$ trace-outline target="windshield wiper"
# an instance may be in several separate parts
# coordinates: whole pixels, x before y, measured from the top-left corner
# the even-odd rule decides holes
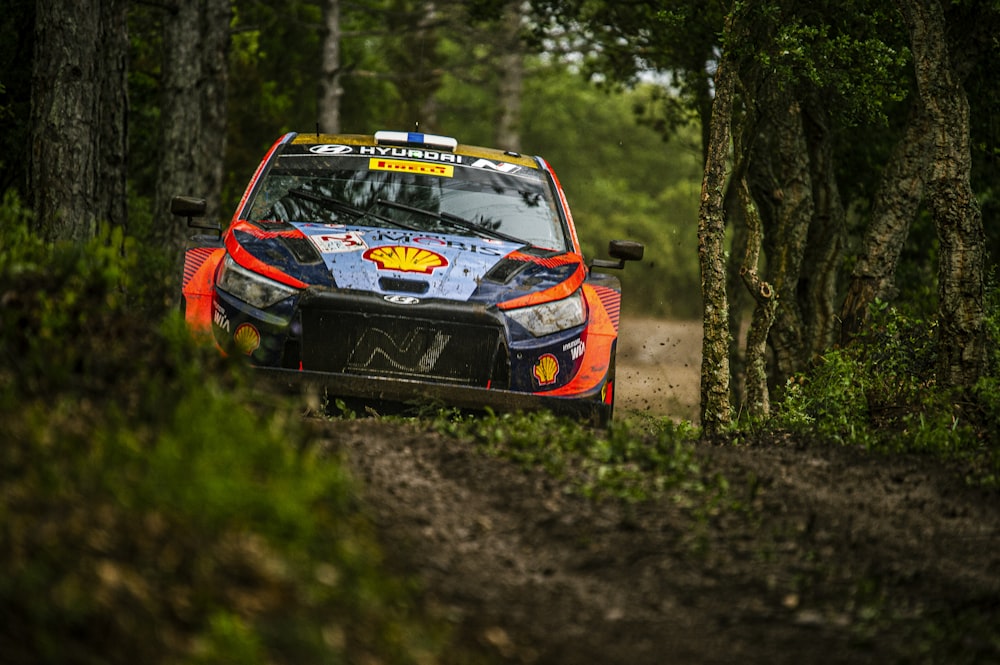
[[[374,204],[365,210],[353,206],[341,200],[319,194],[300,188],[293,188],[288,190],[287,194],[309,201],[355,216],[358,224],[367,217],[372,217],[380,221],[395,227],[418,232],[420,229],[396,221],[387,217],[373,213],[372,208],[382,201],[377,199]]]
[[[507,234],[497,230],[491,229],[448,212],[437,212],[380,198],[376,200],[377,204],[434,218],[447,224],[476,234],[523,245],[531,245],[527,241]]]

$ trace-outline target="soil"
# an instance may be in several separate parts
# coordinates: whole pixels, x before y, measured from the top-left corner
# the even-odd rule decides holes
[[[639,503],[590,500],[569,492],[550,475],[483,454],[474,443],[430,432],[419,425],[373,419],[317,421],[316,429],[332,449],[342,452],[364,484],[366,498],[392,568],[418,581],[427,611],[452,623],[457,662],[575,664],[854,663],[1000,663],[1000,495],[966,486],[959,471],[918,457],[883,457],[855,449],[784,439],[721,445],[697,444],[697,458],[706,479],[720,474],[730,482],[730,504],[715,511],[691,511],[669,499]],[[617,418],[631,412],[690,420],[697,416],[700,330],[697,324],[626,319],[619,353]]]

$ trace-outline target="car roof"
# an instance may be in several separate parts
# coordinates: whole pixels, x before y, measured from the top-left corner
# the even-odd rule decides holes
[[[297,145],[311,145],[334,144],[364,146],[371,146],[384,145],[388,147],[433,150],[438,150],[442,152],[452,152],[458,155],[509,163],[536,169],[540,168],[538,161],[534,158],[516,152],[471,145],[457,144],[453,150],[441,149],[431,146],[409,145],[405,146],[384,144],[377,142],[374,135],[354,134],[335,134],[301,133],[295,136],[291,143]]]

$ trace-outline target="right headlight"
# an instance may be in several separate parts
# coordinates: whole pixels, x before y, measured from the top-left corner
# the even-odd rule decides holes
[[[577,291],[572,295],[564,299],[505,311],[506,315],[525,328],[535,337],[539,337],[582,325],[586,320],[586,306],[581,292]]]
[[[259,309],[266,308],[297,293],[297,290],[242,267],[238,264],[227,254],[221,267],[217,280],[218,288],[243,301]]]

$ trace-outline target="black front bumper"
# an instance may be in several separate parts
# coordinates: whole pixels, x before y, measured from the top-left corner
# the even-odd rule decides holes
[[[488,408],[498,412],[530,412],[546,410],[558,415],[575,419],[592,426],[606,426],[612,418],[612,407],[595,398],[578,398],[556,397],[498,389],[362,375],[258,367],[254,370],[279,389],[304,392],[312,390],[330,397],[351,398],[378,403],[451,407],[466,410],[481,411]]]

